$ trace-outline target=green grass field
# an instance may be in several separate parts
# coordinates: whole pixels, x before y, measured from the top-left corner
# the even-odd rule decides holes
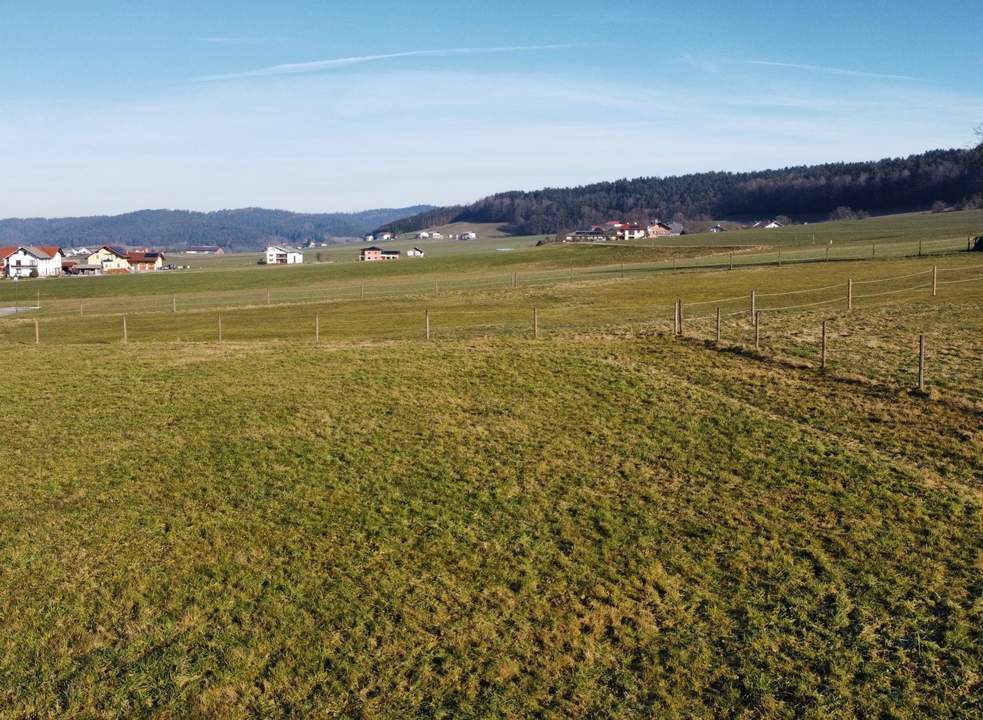
[[[881,255],[844,261],[699,267],[723,247],[534,247],[530,239],[494,239],[481,246],[435,245],[427,260],[372,267],[328,261],[296,268],[261,268],[232,255],[186,273],[0,284],[3,299],[42,287],[42,310],[0,318],[0,419],[7,438],[0,493],[0,718],[553,718],[900,718],[983,717],[983,257],[951,243],[983,213],[882,218]],[[915,392],[918,335],[928,336],[928,390]],[[824,319],[829,327],[829,367],[819,370],[819,331]],[[683,337],[671,336],[673,303],[684,299]],[[749,303],[752,289],[761,316],[756,350]],[[938,256],[904,258],[920,238]],[[722,343],[714,342],[716,308],[722,312]],[[846,222],[815,227],[832,238]],[[695,267],[672,273],[673,259]]]

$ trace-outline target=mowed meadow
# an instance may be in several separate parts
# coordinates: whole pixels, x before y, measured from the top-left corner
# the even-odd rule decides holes
[[[0,718],[575,717],[981,717],[983,662],[983,350],[981,254],[944,250],[944,254],[690,271],[621,272],[620,262],[661,263],[709,256],[720,249],[537,247],[497,237],[483,248],[380,268],[324,262],[295,269],[236,267],[235,256],[203,270],[138,277],[43,281],[0,288],[3,298],[41,288],[41,310],[0,319],[0,419],[9,439],[0,492]],[[264,300],[266,289],[330,292],[367,281],[397,283],[404,274],[427,288],[388,294]],[[255,303],[173,311],[174,296],[245,291],[261,293]],[[918,335],[929,337],[928,388],[915,391]],[[101,297],[119,306],[76,315],[68,304]],[[441,287],[451,276],[480,279],[486,271],[498,286]],[[920,239],[929,244],[971,232],[940,224]],[[914,217],[916,223],[973,223],[977,214]],[[828,367],[820,369],[818,331],[824,319],[829,329]],[[672,335],[673,303],[684,298],[682,336]],[[762,313],[756,333],[747,305],[751,289]],[[160,308],[131,311],[141,297],[157,297]],[[723,314],[721,343],[714,340],[717,307]],[[535,270],[558,276],[522,285]],[[913,231],[896,235],[897,248],[912,242]],[[842,232],[837,222],[815,232]]]

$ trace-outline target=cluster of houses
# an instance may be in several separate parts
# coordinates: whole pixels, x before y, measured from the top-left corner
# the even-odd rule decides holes
[[[677,236],[684,233],[683,224],[674,222],[670,223],[656,221],[649,223],[628,222],[613,220],[603,224],[575,231],[565,236],[565,242],[603,242],[615,240],[637,240],[641,239]],[[761,220],[752,225],[744,226],[734,226],[740,229],[748,228],[755,229],[773,229],[785,227],[783,223],[776,220]],[[717,224],[707,230],[712,233],[726,232],[727,228]]]
[[[682,234],[684,228],[678,223],[667,223],[659,221],[643,224],[635,222],[610,221],[602,225],[598,225],[588,229],[578,230],[566,235],[565,241],[572,242],[582,241],[597,242],[603,242],[611,240],[636,240],[641,239],[674,236]]]
[[[469,231],[455,234],[444,234],[437,231],[425,230],[415,233],[415,239],[422,240],[440,240],[444,239],[455,240],[476,240],[478,237],[477,233]],[[396,234],[386,231],[373,234],[369,234],[363,237],[363,242],[382,242],[396,239]]]
[[[401,251],[393,249],[384,249],[374,246],[370,246],[361,250],[359,254],[359,261],[364,262],[371,262],[397,260],[401,259]],[[412,258],[423,258],[425,254],[424,250],[414,247],[406,252],[406,256]]]
[[[59,246],[37,246],[25,245],[0,247],[0,267],[2,276],[10,278],[40,278],[64,275],[87,275],[120,274],[135,272],[152,272],[164,269],[165,256],[160,252],[145,250],[128,250],[113,246],[104,246],[93,252],[83,249],[72,254],[71,260]]]

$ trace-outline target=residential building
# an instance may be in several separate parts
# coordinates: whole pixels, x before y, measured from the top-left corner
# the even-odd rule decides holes
[[[407,251],[407,257],[422,258],[425,254],[423,250],[419,248],[415,247]]]
[[[153,272],[161,270],[164,264],[165,258],[163,254],[159,252],[147,251],[131,251],[127,253],[127,261],[129,262],[131,271],[136,272]]]
[[[303,253],[297,249],[284,246],[267,246],[265,256],[265,261],[267,265],[287,264],[303,264]]]
[[[655,221],[654,223],[650,223],[646,228],[647,237],[652,238],[667,236],[672,235],[672,230],[669,224],[659,221]]]
[[[431,234],[429,232],[425,231],[417,232],[416,239],[429,239],[431,238]]]
[[[468,231],[459,234],[459,240],[476,240],[478,236],[477,237],[477,233]]]
[[[4,275],[13,278],[50,277],[61,275],[64,254],[60,247],[54,246],[18,246],[11,248],[3,248],[0,252],[3,256]]]
[[[637,240],[646,237],[646,230],[637,223],[622,223],[619,227],[615,229],[615,238],[622,240]]]
[[[127,252],[121,247],[105,245],[87,257],[86,266],[98,266],[103,274],[122,274],[130,271],[130,265],[127,256]]]

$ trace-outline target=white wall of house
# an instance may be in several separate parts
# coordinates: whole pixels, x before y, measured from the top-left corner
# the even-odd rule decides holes
[[[60,251],[51,256],[38,257],[24,248],[20,248],[7,258],[6,269],[8,277],[29,278],[36,273],[36,277],[51,277],[61,275],[63,256]]]

